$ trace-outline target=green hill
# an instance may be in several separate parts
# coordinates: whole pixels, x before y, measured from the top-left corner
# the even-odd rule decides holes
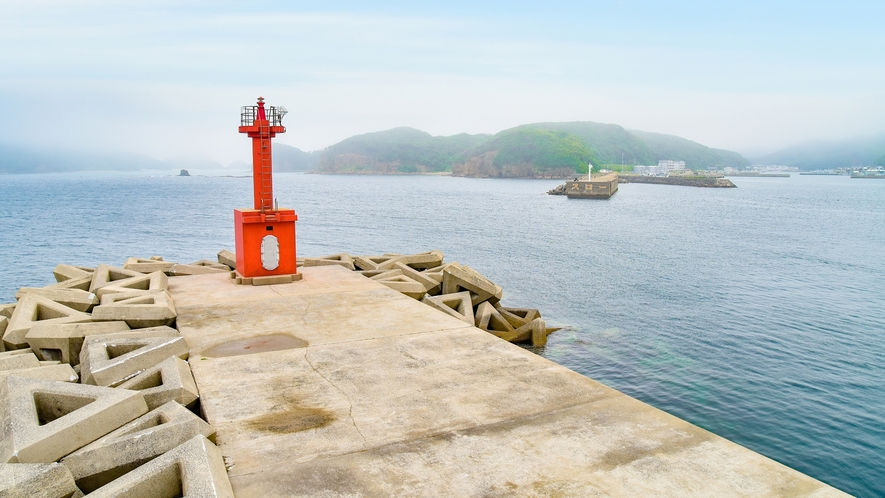
[[[629,131],[618,125],[589,122],[547,123],[524,124],[492,135],[462,135],[435,137],[419,130],[405,127],[351,137],[322,151],[318,166],[320,172],[344,172],[398,173],[451,171],[458,176],[509,177],[564,177],[586,172],[588,161],[596,167],[605,164],[655,164],[662,159],[683,160],[690,169],[701,170],[716,168],[749,166],[749,162],[735,152],[713,149],[679,137],[638,131]]]
[[[564,131],[523,126],[500,132],[481,144],[465,153],[463,161],[453,165],[452,171],[455,176],[504,177],[564,177],[587,172],[588,163],[599,164],[592,150],[587,147],[584,140],[577,135]]]
[[[885,166],[885,155],[883,155],[883,156],[877,159],[875,163],[875,165],[880,166]]]
[[[409,173],[450,171],[453,163],[467,150],[488,139],[488,135],[477,135],[461,134],[447,137],[431,135],[425,132],[409,127],[399,127],[394,129],[351,137],[329,147],[322,152],[317,169],[322,172],[338,172]]]
[[[862,137],[858,137],[836,141],[825,141],[821,140],[805,142],[791,146],[761,157],[754,158],[754,163],[763,164],[782,165],[796,167],[805,170],[811,170],[869,166],[882,160],[880,156],[885,152],[885,134]]]
[[[273,167],[274,171],[286,172],[301,171],[307,171],[315,169],[320,161],[321,152],[305,152],[295,147],[284,144],[274,144],[272,148],[273,160]]]
[[[644,164],[656,164],[660,160],[685,161],[687,168],[694,170],[721,169],[728,167],[740,169],[750,166],[750,162],[738,153],[726,150],[711,148],[677,136],[632,130],[629,132],[642,140],[650,149],[652,156],[652,160]]]

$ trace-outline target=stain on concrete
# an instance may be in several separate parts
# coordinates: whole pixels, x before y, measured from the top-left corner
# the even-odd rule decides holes
[[[330,424],[337,419],[332,412],[321,408],[293,406],[283,411],[277,411],[257,416],[245,421],[246,426],[252,429],[277,434],[286,434],[321,428]]]
[[[212,357],[226,357],[292,349],[303,348],[308,347],[308,342],[294,336],[286,334],[272,334],[237,340],[228,341],[214,346],[201,352],[201,356]]]

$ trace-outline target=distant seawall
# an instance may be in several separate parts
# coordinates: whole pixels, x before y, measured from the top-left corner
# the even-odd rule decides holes
[[[737,188],[730,180],[723,178],[692,178],[670,177],[664,177],[621,175],[619,177],[619,183],[637,183],[669,185],[689,186],[711,188]]]

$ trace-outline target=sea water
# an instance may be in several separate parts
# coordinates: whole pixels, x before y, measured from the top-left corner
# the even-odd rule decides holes
[[[539,308],[548,323],[564,326],[536,353],[846,491],[863,497],[885,494],[885,181],[795,175],[789,178],[735,178],[736,190],[625,184],[611,200],[577,200],[545,195],[558,181],[470,179],[435,176],[336,176],[277,174],[274,187],[281,206],[297,209],[298,255],[407,253],[441,249],[449,260],[472,266],[505,289],[504,305]],[[233,208],[251,206],[251,177],[175,176],[165,172],[150,174],[75,174],[2,176],[0,184],[0,302],[11,302],[17,287],[50,285],[55,264],[122,264],[127,257],[161,255],[173,262],[213,259],[220,249],[233,249]]]

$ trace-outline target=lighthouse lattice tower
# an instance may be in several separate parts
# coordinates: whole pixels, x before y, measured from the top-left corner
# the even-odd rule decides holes
[[[276,276],[297,274],[295,223],[298,217],[293,209],[279,208],[273,194],[272,163],[272,149],[271,140],[279,133],[285,133],[286,129],[281,123],[286,111],[284,107],[265,106],[263,97],[259,97],[256,106],[242,106],[239,132],[247,134],[252,140],[253,164],[253,189],[254,205],[252,209],[234,209],[237,272],[241,277],[248,278]]]

